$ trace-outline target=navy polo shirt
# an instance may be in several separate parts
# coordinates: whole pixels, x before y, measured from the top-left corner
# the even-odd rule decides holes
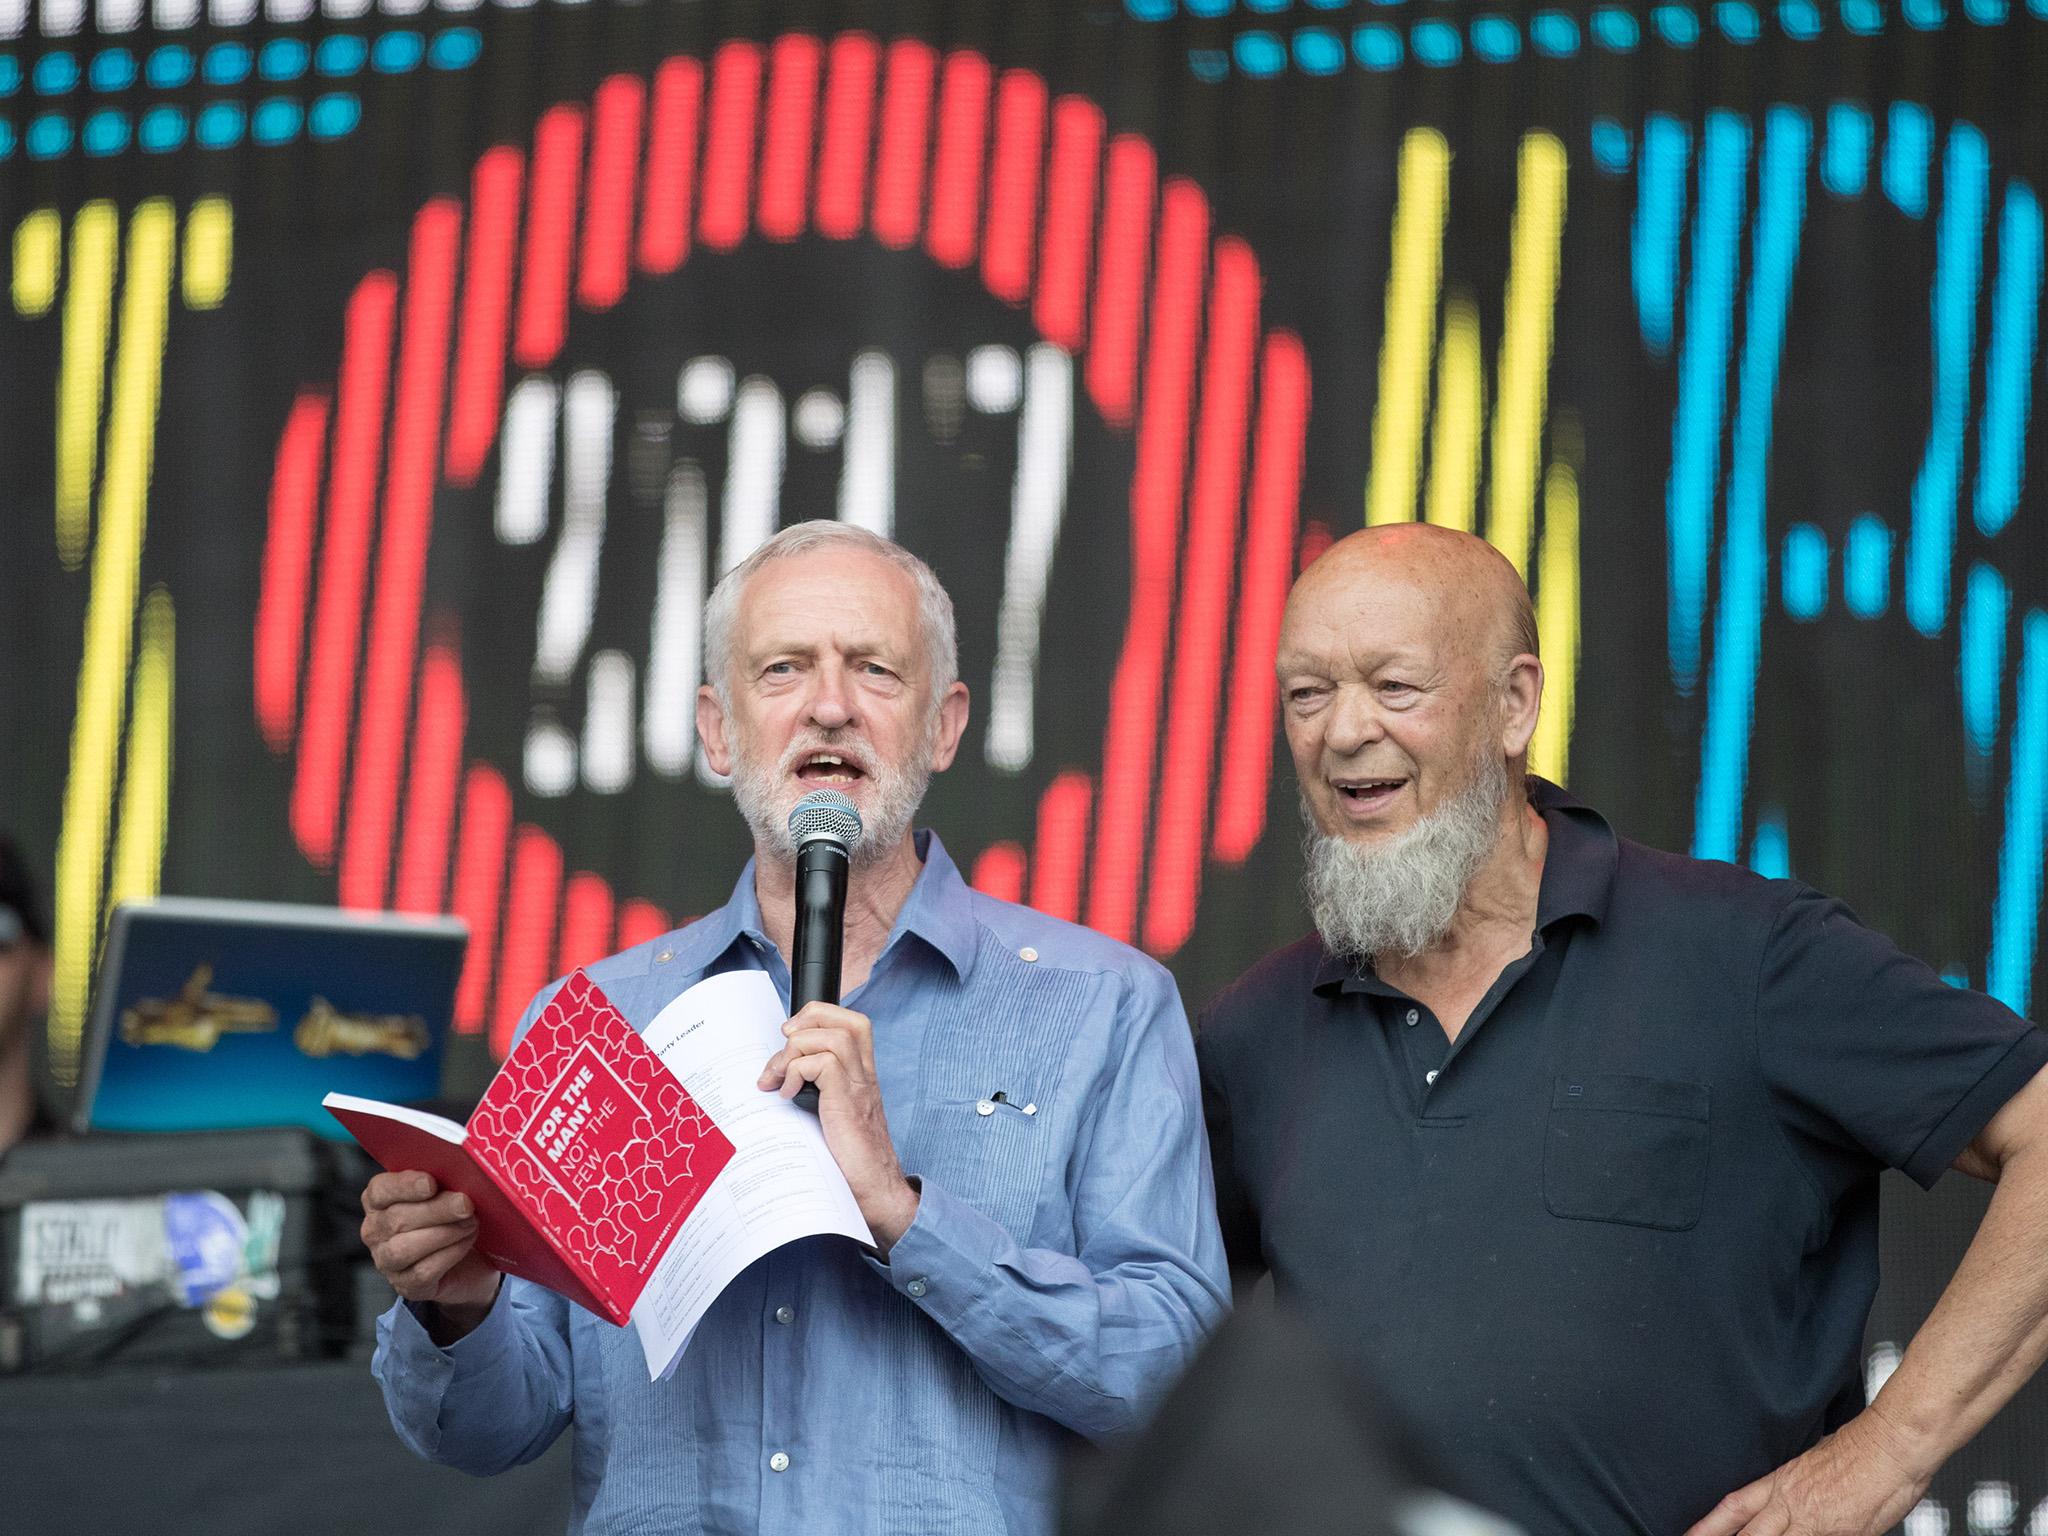
[[[1452,1043],[1423,1005],[1306,940],[1266,957],[1203,1013],[1198,1038],[1221,1218],[1234,1265],[1271,1272],[1280,1299],[1301,1308],[1373,1376],[1459,1491],[1540,1533],[1677,1533],[1724,1496],[1790,1459],[1861,1408],[1860,1338],[1878,1280],[1878,1173],[1889,1165],[1930,1186],[2006,1100],[2048,1062],[2048,1037],[1989,997],[1954,988],[1813,889],[1632,844],[1556,786],[1532,779],[1529,793],[1550,831],[1531,952],[1505,969]]]

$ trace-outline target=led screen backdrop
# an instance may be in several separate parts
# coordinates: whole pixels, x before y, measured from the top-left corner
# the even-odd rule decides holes
[[[833,515],[896,535],[931,559],[958,601],[975,724],[928,812],[977,883],[1142,944],[1172,963],[1192,1002],[1299,927],[1294,791],[1278,743],[1270,661],[1284,589],[1303,558],[1360,523],[1425,518],[1483,532],[1530,577],[1551,680],[1535,760],[1645,840],[1813,880],[1952,975],[2028,1008],[2042,969],[2039,917],[2048,815],[2048,577],[2030,410],[2039,361],[2048,7],[2042,0],[1787,0],[1528,8],[1434,0],[1106,0],[1060,5],[725,5],[676,0],[0,0],[0,381],[11,431],[0,467],[0,806],[54,877],[59,973],[48,1055],[69,1077],[107,905],[155,889],[460,913],[476,935],[457,1007],[472,1081],[546,978],[717,903],[745,852],[741,827],[691,739],[700,609],[710,582],[783,520]],[[1917,1517],[1922,1529],[2048,1530],[2048,1470],[2003,1423]],[[1901,1238],[1880,1328],[1949,1260]]]

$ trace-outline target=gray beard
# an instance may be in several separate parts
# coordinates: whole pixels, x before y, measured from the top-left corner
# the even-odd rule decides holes
[[[728,732],[727,744],[735,765],[730,784],[734,799],[753,836],[757,855],[793,864],[797,852],[788,828],[788,816],[807,791],[777,790],[800,757],[811,751],[832,749],[834,744],[825,733],[814,733],[792,744],[775,765],[761,762]],[[936,729],[935,725],[912,762],[900,768],[878,763],[870,779],[874,790],[871,804],[861,809],[862,834],[850,860],[854,867],[867,867],[885,860],[902,841],[928,788]]]
[[[1510,792],[1505,760],[1490,751],[1476,766],[1471,781],[1448,802],[1391,840],[1363,847],[1319,830],[1305,793],[1300,803],[1306,829],[1304,891],[1316,929],[1331,953],[1349,960],[1374,962],[1386,957],[1413,958],[1442,938],[1454,921],[1468,886],[1494,850],[1500,836],[1500,814]]]

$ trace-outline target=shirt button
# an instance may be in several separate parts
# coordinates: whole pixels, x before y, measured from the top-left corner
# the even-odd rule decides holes
[[[1409,1026],[1416,1026],[1419,1022],[1420,1016],[1418,1010],[1411,1008],[1405,1013],[1405,1023]]]
[[[929,1285],[927,1278],[921,1276],[911,1279],[905,1286],[906,1293],[914,1299],[921,1299],[928,1293]]]
[[[769,1458],[769,1466],[772,1471],[779,1473],[787,1470],[790,1465],[790,1458],[786,1453],[778,1451]]]
[[[986,1098],[978,1101],[975,1107],[978,1115],[985,1116],[991,1115],[994,1111],[994,1103]]]
[[[1439,1070],[1433,1069],[1425,1073],[1425,1081],[1427,1085],[1433,1085],[1437,1080],[1439,1076]]]
[[[673,954],[672,950],[664,949],[656,956],[656,963],[669,963],[673,958]]]
[[[777,1308],[774,1314],[774,1319],[778,1324],[787,1325],[792,1323],[795,1315],[793,1309],[785,1305]]]
[[[1028,963],[1036,962],[1039,957],[1038,951],[1033,947],[1027,946],[1019,950],[1019,958]]]

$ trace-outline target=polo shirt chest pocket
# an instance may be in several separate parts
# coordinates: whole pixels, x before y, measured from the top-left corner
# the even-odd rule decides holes
[[[1710,1144],[1710,1096],[1707,1084],[1623,1074],[1577,1074],[1556,1077],[1547,1123],[1543,1167],[1543,1191],[1546,1208],[1553,1216],[1681,1232],[1696,1225],[1703,1209]]]

